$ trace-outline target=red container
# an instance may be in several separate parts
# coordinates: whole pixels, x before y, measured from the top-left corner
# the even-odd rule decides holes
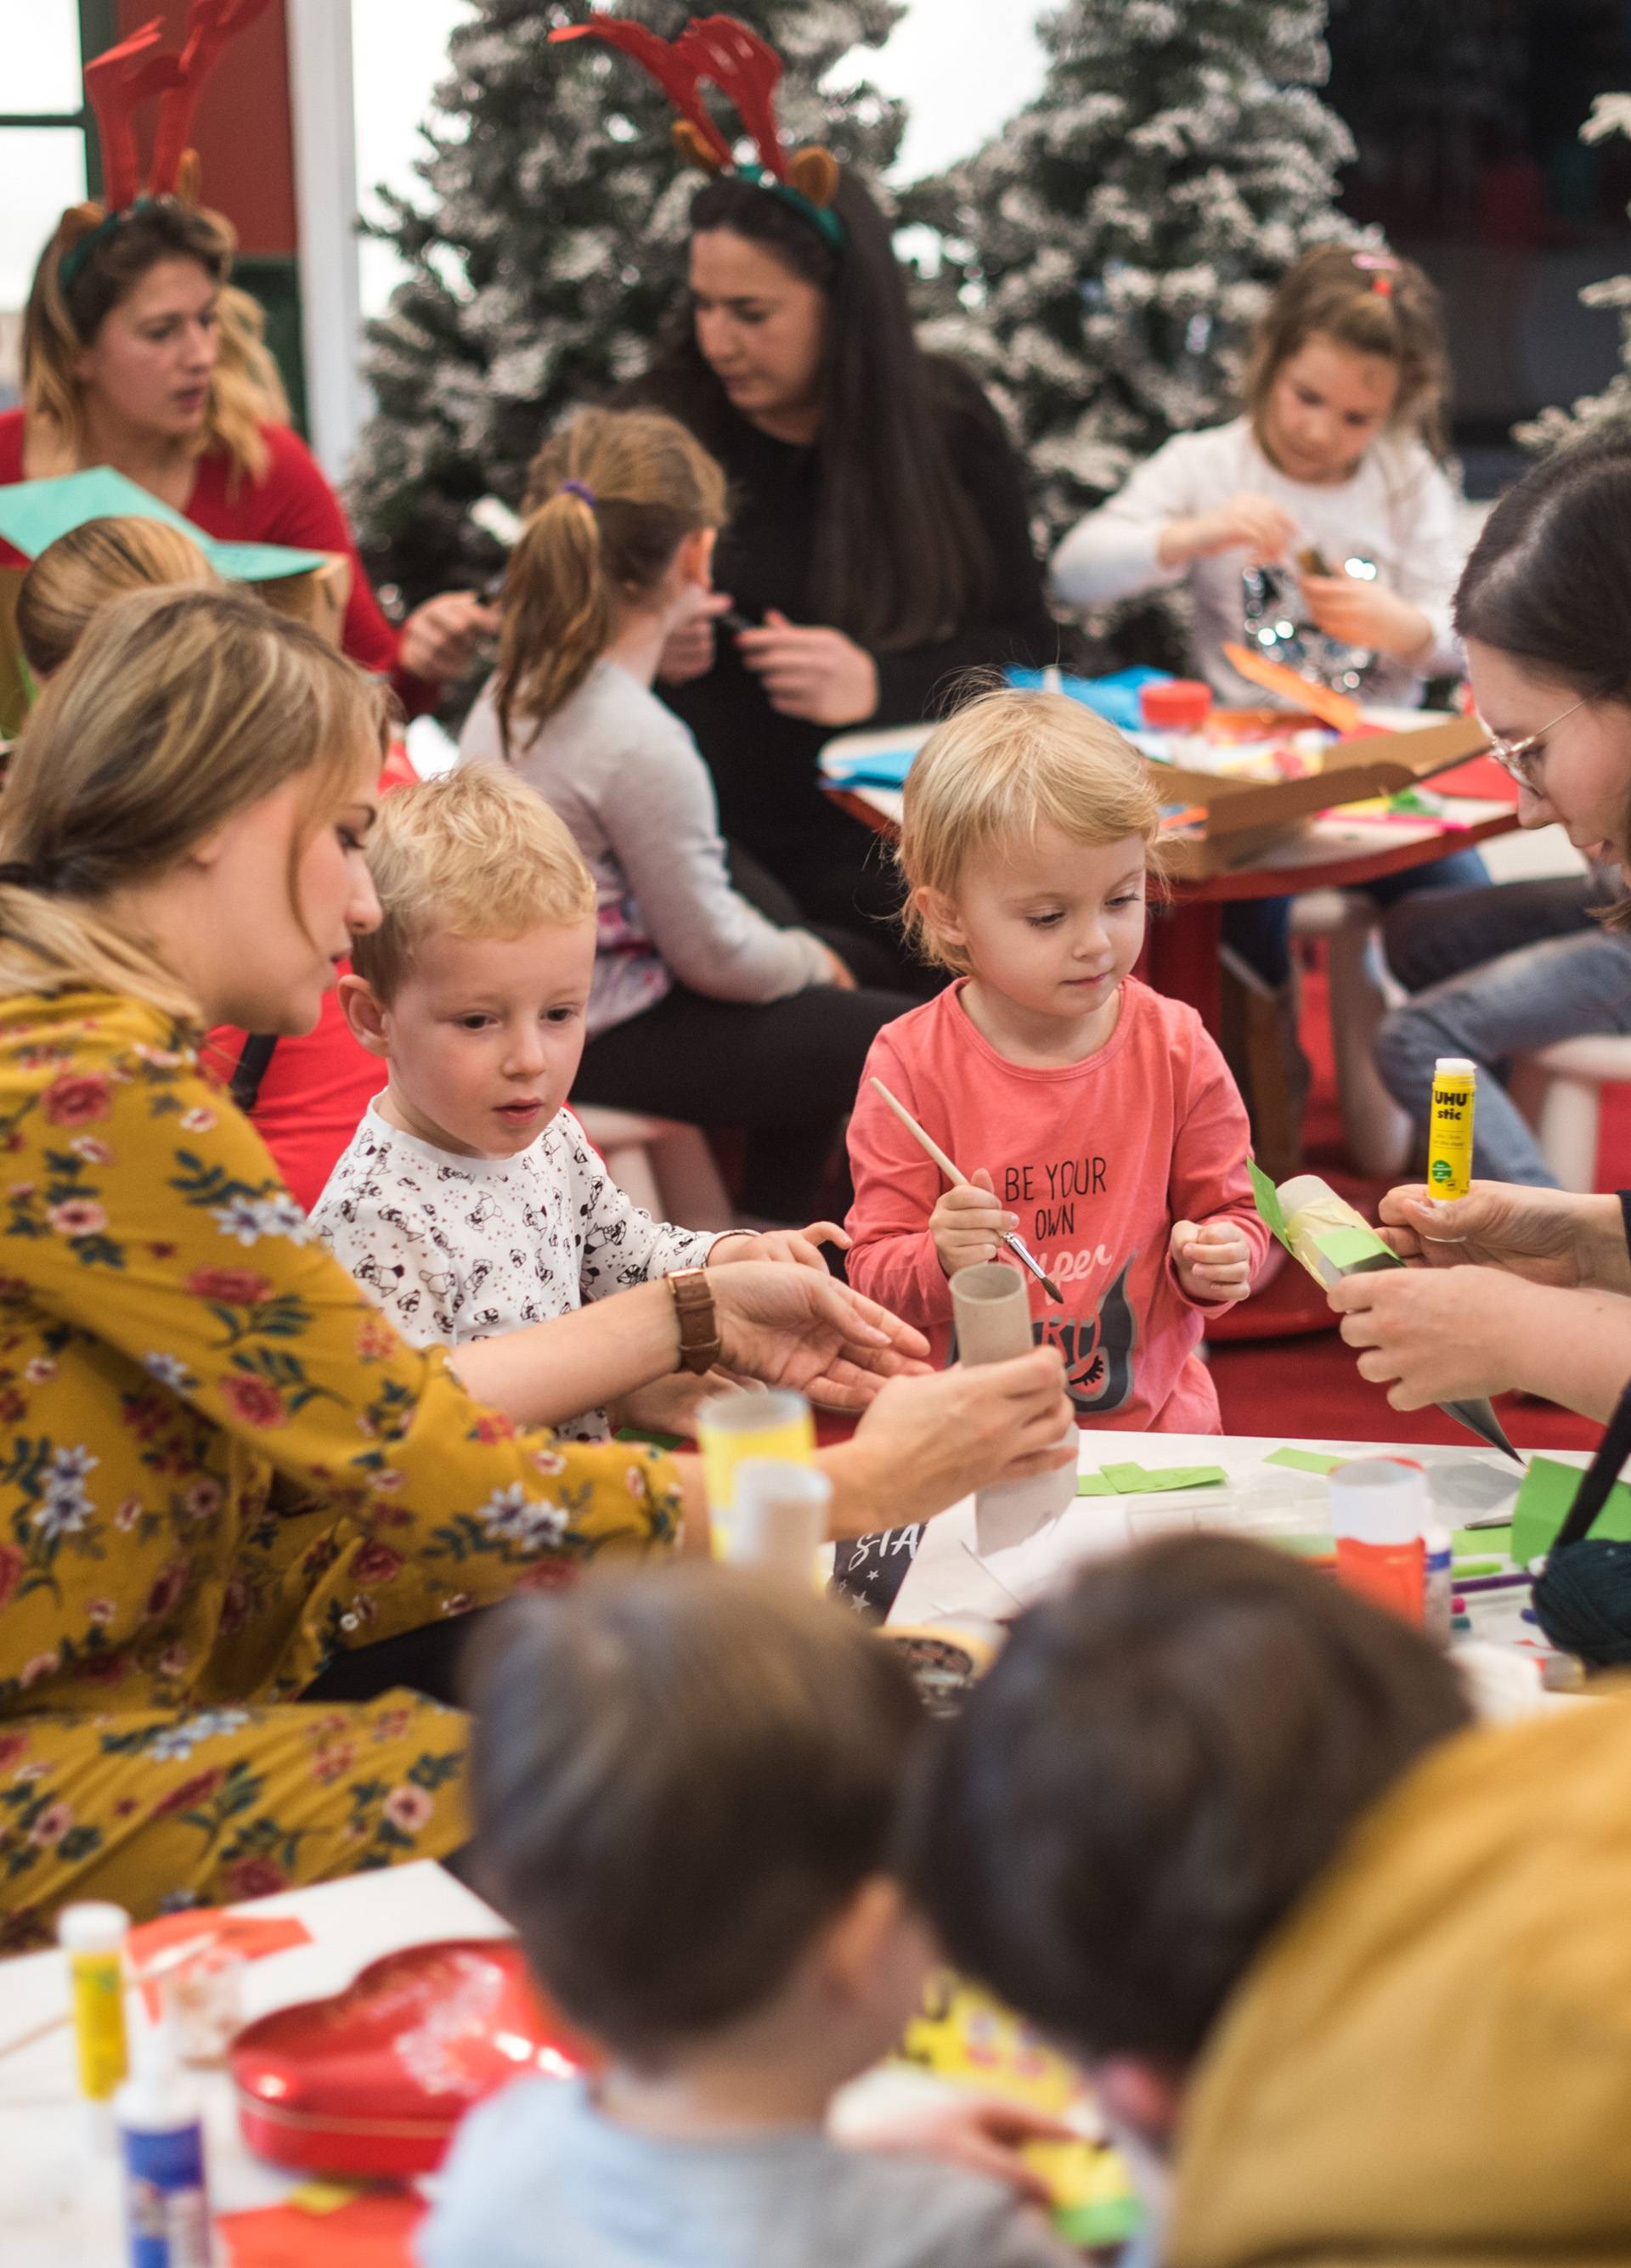
[[[1193,730],[1202,725],[1211,712],[1214,698],[1211,687],[1202,681],[1175,680],[1148,682],[1140,689],[1140,708],[1145,725],[1152,729]]]
[[[464,2114],[513,2079],[534,2073],[566,2078],[596,2058],[554,2013],[528,1974],[519,1947],[507,1940],[469,1940],[409,1948],[368,1965],[341,1994],[277,2011],[247,2027],[234,2042],[230,2059],[244,2139],[256,2154],[280,2165],[332,2175],[405,2176],[432,2171],[439,2164]]]

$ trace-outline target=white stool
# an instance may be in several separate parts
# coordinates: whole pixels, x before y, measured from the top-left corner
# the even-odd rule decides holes
[[[1413,1122],[1391,1098],[1376,1068],[1373,1041],[1381,1020],[1405,996],[1387,973],[1377,942],[1379,923],[1376,909],[1362,893],[1318,888],[1294,898],[1289,925],[1295,939],[1322,939],[1326,944],[1330,1017],[1339,1098],[1349,1154],[1355,1169],[1368,1175],[1397,1178],[1409,1160],[1413,1136]]]
[[[603,1160],[609,1178],[632,1200],[658,1219],[697,1231],[720,1231],[735,1226],[729,1197],[704,1133],[693,1125],[619,1109],[574,1104],[572,1108],[589,1142]]]
[[[1515,1060],[1509,1090],[1514,1102],[1530,1121],[1548,1167],[1565,1189],[1590,1194],[1597,1186],[1601,1089],[1605,1085],[1631,1084],[1631,1036],[1600,1035],[1567,1039]]]

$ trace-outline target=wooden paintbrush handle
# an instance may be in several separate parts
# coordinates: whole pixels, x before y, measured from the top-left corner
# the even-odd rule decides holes
[[[870,1079],[870,1083],[949,1181],[956,1185],[968,1185],[968,1178],[947,1155],[880,1079],[875,1076]]]

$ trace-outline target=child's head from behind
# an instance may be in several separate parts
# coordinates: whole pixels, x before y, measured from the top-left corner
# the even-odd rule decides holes
[[[1443,404],[1449,381],[1448,350],[1438,293],[1420,267],[1389,254],[1326,245],[1305,254],[1283,277],[1258,327],[1246,376],[1244,401],[1258,443],[1280,469],[1293,478],[1324,485],[1348,478],[1374,439],[1387,430],[1421,436],[1437,454],[1442,449]]]
[[[709,585],[713,535],[727,517],[726,478],[719,464],[677,420],[659,411],[590,409],[541,447],[528,469],[523,531],[512,555],[504,589],[504,618],[494,696],[506,748],[513,725],[548,718],[576,690],[632,609],[656,611],[697,602]]]
[[[567,828],[533,791],[507,773],[473,765],[387,796],[366,848],[382,915],[379,929],[356,942],[351,976],[342,979],[342,997],[357,1037],[390,1064],[390,1100],[402,1125],[436,1146],[465,1154],[501,1158],[527,1149],[565,1101],[581,1054],[595,947],[595,886]]]
[[[95,615],[113,600],[130,591],[164,585],[217,585],[218,579],[203,552],[184,530],[161,519],[109,515],[93,519],[56,538],[38,555],[22,581],[17,600],[17,629],[24,656],[36,680],[42,682],[64,665]]]
[[[1138,958],[1144,938],[1147,872],[1153,863],[1160,807],[1140,758],[1117,730],[1081,703],[1059,694],[996,689],[971,699],[935,731],[914,761],[906,782],[899,863],[907,885],[906,926],[925,957],[964,974],[1042,1016],[1079,1017],[1109,1001]]]
[[[521,1603],[477,1683],[472,1779],[481,1879],[516,1927],[534,1967],[568,2015],[630,2071],[668,2071],[733,2042],[772,2062],[785,2052],[834,2085],[884,2053],[919,2001],[932,1948],[892,1879],[900,1796],[922,1718],[915,1690],[903,1666],[859,1621],[780,1579],[700,1564],[625,1574],[592,1575],[571,1591]]]
[[[912,1796],[911,1872],[952,1956],[1097,2070],[1109,2107],[1158,2140],[1175,2113],[1185,2072],[1259,1950],[1371,1805],[1433,1744],[1465,1726],[1471,1712],[1456,1669],[1423,1636],[1285,1555],[1231,1537],[1185,1535],[1149,1544],[1082,1574],[1071,1589],[1021,1617],[998,1664],[929,1755]]]

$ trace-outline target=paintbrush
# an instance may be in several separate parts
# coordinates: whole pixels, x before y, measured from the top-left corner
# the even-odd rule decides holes
[[[879,1079],[872,1077],[869,1082],[953,1185],[972,1186],[970,1181]],[[1000,1240],[1058,1304],[1064,1304],[1062,1292],[1016,1233],[1006,1233]]]

